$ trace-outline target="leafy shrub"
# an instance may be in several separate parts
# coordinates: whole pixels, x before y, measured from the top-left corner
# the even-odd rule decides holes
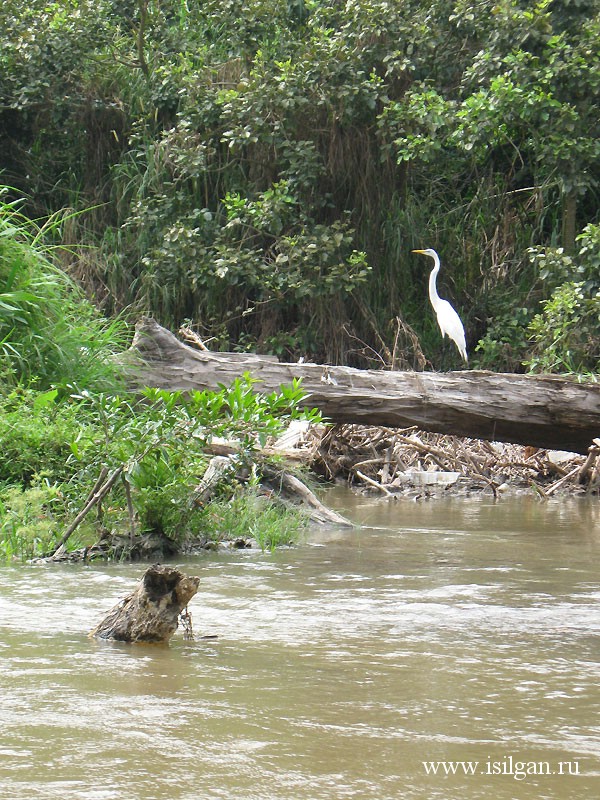
[[[239,472],[252,469],[254,451],[271,437],[279,434],[290,419],[301,418],[317,421],[321,418],[314,410],[302,410],[299,406],[303,393],[299,382],[267,394],[255,391],[255,381],[247,375],[235,380],[230,387],[215,392],[197,391],[186,394],[148,388],[144,393],[144,402],[136,404],[122,398],[84,395],[102,423],[105,436],[96,451],[94,459],[95,469],[125,465],[124,477],[132,489],[132,499],[137,512],[142,530],[154,530],[180,540],[194,525],[197,514],[189,501],[207,463],[205,448],[212,438],[222,436],[239,443],[239,452],[236,458]]]
[[[480,366],[513,371],[523,366],[534,372],[592,372],[598,369],[600,330],[600,225],[588,224],[577,238],[578,252],[567,254],[563,248],[538,246],[528,248],[527,253],[529,264],[534,276],[536,292],[529,291],[528,306],[509,305],[510,297],[506,298],[503,306],[499,303],[500,293],[496,294],[496,312],[477,348]],[[536,304],[530,301],[537,296],[543,298]],[[517,291],[515,286],[513,294],[523,294],[523,289]]]
[[[529,326],[529,332],[532,338],[532,344],[529,357],[525,363],[532,372],[557,372],[580,373],[598,372],[600,368],[600,290],[592,295],[586,294],[583,282],[566,282],[557,288],[549,299],[543,303],[543,310],[535,316]]]
[[[55,537],[64,509],[60,489],[44,480],[40,480],[25,492],[19,487],[6,488],[0,491],[0,552],[7,561],[17,558],[22,561],[47,551]]]
[[[563,283],[572,282],[579,282],[584,292],[588,293],[600,290],[600,225],[588,224],[577,238],[578,252],[573,254],[566,253],[563,248],[547,247],[535,247],[529,248],[528,253],[529,258],[546,288],[552,291]]]
[[[15,549],[22,528],[30,527],[23,510],[31,493],[31,513],[43,520],[43,534],[33,536],[41,548],[58,529],[58,525],[45,525],[49,518],[38,499],[40,485],[53,495],[53,521],[64,521],[77,512],[100,475],[122,475],[111,491],[111,502],[104,504],[101,522],[104,527],[120,529],[129,527],[128,502],[133,504],[138,531],[161,533],[179,542],[199,530],[205,535],[207,510],[193,503],[194,493],[209,460],[204,451],[214,436],[226,437],[239,445],[231,475],[224,476],[220,497],[228,500],[245,484],[254,467],[256,449],[284,429],[290,419],[302,418],[318,422],[318,412],[299,408],[303,395],[299,382],[271,393],[256,392],[256,383],[248,375],[215,392],[174,393],[147,388],[141,399],[73,390],[69,396],[55,389],[42,393],[17,388],[6,395],[0,402],[0,446],[6,456],[0,463],[0,479],[11,494],[0,509],[0,521],[7,548]],[[275,535],[265,534],[267,542],[275,541]]]
[[[518,307],[502,312],[498,312],[493,318],[484,337],[480,339],[476,347],[476,355],[479,368],[508,372],[519,371],[522,367],[522,361],[528,345],[529,340],[527,327],[532,314],[527,307]]]
[[[39,475],[52,482],[67,481],[74,471],[73,446],[83,450],[82,442],[88,437],[92,439],[94,435],[94,425],[92,419],[86,420],[81,404],[67,401],[56,404],[57,390],[51,390],[46,393],[37,393],[31,390],[15,389],[0,398],[0,451],[2,455],[0,462],[0,483],[29,486]]]
[[[543,302],[541,311],[534,316],[529,325],[528,334],[532,340],[524,363],[532,372],[580,372],[585,373],[597,371],[600,365],[600,225],[588,224],[577,238],[578,251],[570,256],[561,248],[530,248],[529,256],[539,273],[539,278],[546,291],[550,290],[550,296]]]

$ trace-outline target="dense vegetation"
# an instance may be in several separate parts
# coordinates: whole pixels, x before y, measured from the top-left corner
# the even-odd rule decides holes
[[[104,312],[149,311],[169,327],[188,319],[215,347],[250,349],[359,365],[423,366],[424,358],[436,368],[458,365],[455,352],[443,350],[427,300],[427,269],[410,248],[434,246],[442,255],[441,290],[461,311],[475,365],[504,370],[596,371],[598,365],[600,233],[598,211],[600,18],[595,0],[479,0],[347,0],[205,0],[12,0],[0,14],[0,168],[3,179],[29,198],[27,212],[38,217],[67,208],[88,212],[70,217],[62,263]]]
[[[105,497],[82,522],[68,542],[68,549],[94,545],[98,540],[105,541],[95,556],[118,557],[176,553],[183,547],[203,547],[222,540],[255,539],[262,549],[293,542],[307,521],[259,490],[263,462],[256,448],[267,436],[281,432],[290,418],[306,415],[295,408],[302,393],[298,387],[268,395],[257,393],[247,377],[215,393],[197,392],[188,397],[156,390],[147,390],[141,400],[103,393],[78,392],[71,386],[71,393],[59,399],[57,388],[44,393],[18,389],[0,394],[0,446],[4,455],[0,466],[0,557],[22,559],[53,553],[94,494],[106,486]],[[214,436],[225,436],[239,446],[211,494],[210,502],[204,502],[198,488],[210,459],[209,446]]]
[[[117,474],[109,504],[70,541],[92,542],[101,530],[157,533],[174,541],[252,527],[261,508],[263,546],[297,525],[248,489],[256,478],[256,444],[298,413],[299,386],[265,398],[245,378],[223,391],[186,398],[152,391],[135,401],[123,393],[113,357],[127,341],[127,325],[144,311],[171,328],[188,322],[215,348],[251,350],[352,365],[423,369],[458,366],[457,352],[443,347],[427,298],[428,265],[410,249],[434,246],[443,257],[439,292],[453,301],[465,322],[472,365],[499,370],[573,372],[595,378],[600,361],[599,71],[600,14],[596,0],[452,0],[204,0],[12,0],[0,10],[0,262],[0,548],[8,556],[48,551],[98,480]],[[225,504],[190,505],[193,489],[207,462],[206,444],[214,432],[239,440],[240,453],[235,472],[223,487]]]
[[[56,219],[40,229],[23,217],[13,204],[0,204],[0,392],[0,557],[21,559],[54,552],[77,522],[76,534],[68,542],[69,548],[103,542],[100,552],[104,556],[141,555],[144,549],[174,552],[193,543],[198,546],[238,537],[254,538],[263,548],[294,540],[304,523],[300,516],[259,492],[263,460],[257,450],[271,437],[281,432],[292,418],[319,419],[315,413],[297,409],[303,393],[299,385],[281,388],[280,392],[262,394],[247,375],[215,392],[171,393],[149,388],[138,397],[126,393],[116,353],[126,340],[126,328],[120,320],[108,324],[83,295],[81,290],[54,263],[55,249],[47,244],[59,223]],[[214,436],[228,438],[235,450],[206,503],[196,490],[210,460],[210,444]],[[78,517],[89,501],[102,493],[105,499],[94,504],[94,514]]]

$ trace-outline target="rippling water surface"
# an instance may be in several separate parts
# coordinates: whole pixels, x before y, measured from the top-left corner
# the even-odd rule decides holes
[[[357,529],[314,532],[303,546],[274,553],[246,552],[210,554],[175,564],[202,581],[191,606],[197,640],[187,643],[178,632],[169,647],[98,643],[87,638],[87,631],[134,586],[144,567],[137,565],[0,567],[0,799],[88,800],[259,800],[417,799],[584,800],[600,797],[600,505],[597,500],[539,503],[535,498],[423,502],[364,499],[333,491],[327,500],[357,523]]]

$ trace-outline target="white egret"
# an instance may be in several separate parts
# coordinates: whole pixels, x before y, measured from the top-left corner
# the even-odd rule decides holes
[[[439,327],[443,336],[447,335],[456,345],[462,358],[468,363],[464,327],[458,314],[448,301],[439,297],[436,286],[437,275],[440,268],[440,259],[435,250],[430,248],[422,250],[413,250],[412,252],[426,255],[434,259],[434,265],[429,278],[429,295],[431,303],[436,314]]]

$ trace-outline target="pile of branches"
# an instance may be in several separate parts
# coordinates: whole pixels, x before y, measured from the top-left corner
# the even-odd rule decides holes
[[[391,495],[401,494],[430,495],[451,491],[491,491],[495,496],[510,489],[534,491],[541,498],[546,499],[557,493],[565,494],[600,493],[600,439],[593,440],[587,456],[559,451],[424,432],[413,427],[401,429],[345,425],[338,425],[325,429],[313,429],[312,434],[312,468],[328,480],[345,480],[351,485]]]

